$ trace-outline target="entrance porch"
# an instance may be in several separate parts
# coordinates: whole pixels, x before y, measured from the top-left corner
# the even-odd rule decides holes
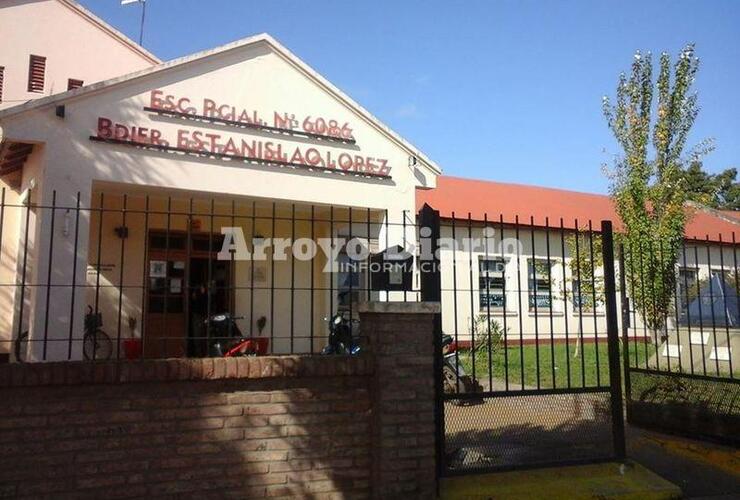
[[[35,361],[82,358],[87,328],[94,317],[110,342],[110,358],[164,358],[208,355],[211,332],[205,320],[225,313],[236,319],[232,327],[246,337],[265,338],[268,354],[318,354],[327,343],[327,318],[338,311],[356,320],[360,301],[393,299],[385,292],[373,292],[368,269],[373,254],[401,240],[414,238],[415,226],[389,220],[384,210],[299,203],[121,184],[94,182],[88,205],[33,204],[27,209],[51,228],[53,236],[26,252],[27,275],[20,275],[11,338],[17,330],[28,331],[28,345],[21,345],[19,357]],[[353,240],[368,250],[359,261],[348,262]],[[360,336],[356,321],[351,321],[356,336]],[[19,297],[27,304],[21,312]],[[49,304],[49,314],[42,311]]]

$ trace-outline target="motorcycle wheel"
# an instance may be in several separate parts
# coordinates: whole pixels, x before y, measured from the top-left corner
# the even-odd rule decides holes
[[[443,390],[445,394],[458,394],[458,378],[456,373],[454,369],[446,365],[444,365],[442,369],[443,386]]]

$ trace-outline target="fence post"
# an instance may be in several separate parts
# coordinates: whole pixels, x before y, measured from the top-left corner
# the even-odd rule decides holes
[[[616,297],[616,285],[615,276],[613,231],[611,221],[603,220],[601,224],[603,255],[605,294],[609,363],[613,443],[615,454],[618,459],[624,459],[626,455],[625,432],[623,409],[619,344],[620,339]]]
[[[620,295],[622,315],[622,336],[624,385],[625,409],[627,421],[631,421],[631,412],[630,403],[631,391],[630,368],[629,338],[630,318],[630,310],[629,299],[627,295],[626,268],[624,249],[624,245],[620,244],[619,247],[620,291]]]
[[[424,255],[421,256],[420,269],[421,300],[425,302],[436,302],[441,304],[441,283],[440,262],[438,254],[440,234],[440,218],[439,213],[426,203],[419,212],[418,220],[420,233],[420,238],[430,238],[431,260],[424,260]],[[445,468],[444,457],[444,409],[442,371],[442,333],[441,310],[434,315],[432,332],[434,349],[433,373],[435,389],[435,416],[434,420],[435,430],[435,464],[437,483]]]

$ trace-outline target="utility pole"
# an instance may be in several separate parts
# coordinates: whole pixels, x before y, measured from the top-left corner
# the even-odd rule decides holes
[[[146,0],[121,0],[121,5],[127,5],[136,3],[140,3],[142,5],[141,12],[140,30],[139,39],[139,45],[143,45],[143,36],[145,19],[146,9]]]

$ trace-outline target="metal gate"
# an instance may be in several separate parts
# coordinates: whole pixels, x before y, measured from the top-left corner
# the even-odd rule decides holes
[[[561,221],[556,225],[531,219],[527,225],[500,217],[496,220],[452,217],[440,219],[439,212],[426,205],[419,213],[419,230],[432,241],[433,264],[421,269],[422,300],[441,302],[441,313],[436,320],[435,346],[437,454],[438,474],[444,476],[517,468],[599,461],[624,457],[625,446],[620,373],[619,334],[611,222],[605,220],[597,230],[589,221]]]
[[[632,424],[661,431],[679,433],[695,438],[707,438],[736,445],[740,444],[740,361],[732,354],[740,348],[740,324],[737,244],[733,234],[732,243],[723,242],[721,237],[699,241],[684,241],[670,264],[662,265],[667,249],[646,249],[621,247],[619,267],[628,271],[621,274],[622,329],[623,333],[626,404],[627,420]],[[656,270],[675,266],[677,270],[672,288],[676,290],[673,302],[661,302],[659,287],[651,285]],[[660,277],[659,282],[671,282]]]

